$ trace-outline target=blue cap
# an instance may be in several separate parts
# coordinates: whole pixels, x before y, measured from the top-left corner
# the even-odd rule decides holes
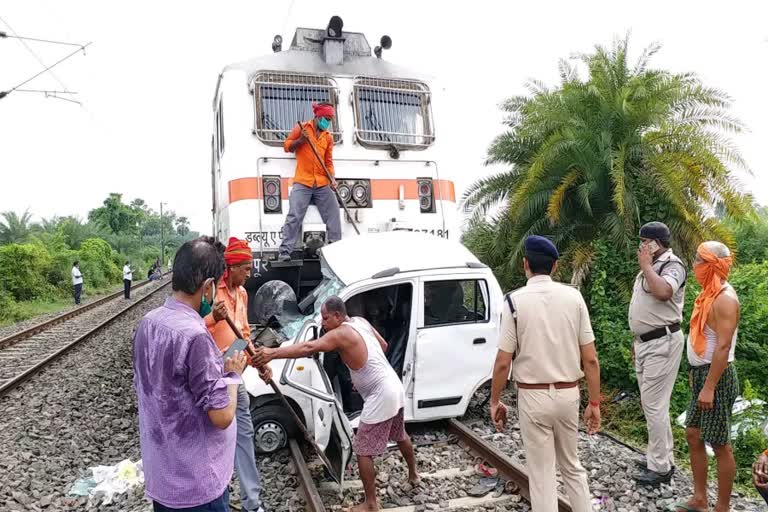
[[[559,254],[557,249],[553,242],[543,236],[533,235],[526,238],[524,244],[525,252],[526,256],[531,255],[542,255],[547,256],[555,260],[559,259]]]

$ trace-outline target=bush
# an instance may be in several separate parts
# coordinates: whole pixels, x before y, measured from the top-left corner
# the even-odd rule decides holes
[[[98,238],[91,238],[82,243],[79,253],[80,269],[83,275],[85,285],[92,289],[104,287],[121,281],[122,273],[115,263],[112,256],[112,247],[105,241]]]
[[[39,244],[11,244],[0,247],[0,289],[6,291],[17,301],[31,300],[49,295],[54,288],[45,280],[52,263],[51,257],[44,246]]]
[[[7,321],[15,322],[21,320],[23,317],[21,309],[18,303],[10,293],[4,289],[0,289],[0,322]]]

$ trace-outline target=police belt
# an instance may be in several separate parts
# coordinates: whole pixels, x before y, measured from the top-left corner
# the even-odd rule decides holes
[[[539,384],[530,384],[518,382],[516,383],[518,388],[522,389],[545,390],[550,388],[550,386],[554,386],[555,389],[564,389],[576,387],[578,386],[578,380],[573,382],[558,382],[551,384],[537,383]]]
[[[678,322],[666,326],[649,331],[639,336],[640,341],[645,342],[660,338],[668,333],[673,333],[677,332],[681,330],[681,324]]]

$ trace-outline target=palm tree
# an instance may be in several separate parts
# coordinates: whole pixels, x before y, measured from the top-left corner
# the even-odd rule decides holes
[[[23,243],[28,241],[30,235],[36,231],[38,226],[31,222],[32,214],[27,209],[20,216],[12,211],[6,211],[1,214],[3,218],[0,222],[0,244]]]
[[[184,216],[176,218],[176,228],[177,234],[183,237],[187,235],[190,231],[188,218]]]
[[[721,204],[728,215],[738,217],[752,213],[751,200],[740,193],[732,172],[733,168],[747,168],[738,151],[725,134],[741,131],[743,125],[727,112],[730,101],[725,93],[706,86],[692,73],[679,74],[648,68],[650,58],[661,48],[657,44],[646,48],[633,68],[628,63],[628,39],[617,40],[609,50],[598,45],[593,53],[575,56],[588,70],[588,79],[582,80],[570,61],[560,61],[561,84],[551,90],[536,80],[528,84],[531,95],[510,98],[502,104],[509,130],[495,139],[489,149],[487,162],[507,164],[510,169],[475,182],[463,196],[464,205],[471,210],[470,225],[481,226],[488,211],[501,205],[501,212],[491,221],[496,237],[486,247],[485,257],[498,267],[520,262],[524,237],[532,233],[550,236],[561,249],[577,282],[589,268],[595,241],[601,239],[626,252],[637,243],[638,227],[649,220],[663,220],[671,228],[677,249],[688,257],[701,240],[715,238],[731,243],[731,235],[711,213],[716,205]]]

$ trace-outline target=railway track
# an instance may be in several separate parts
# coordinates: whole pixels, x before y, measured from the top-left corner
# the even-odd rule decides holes
[[[121,290],[105,296],[97,300],[88,303],[42,322],[38,323],[27,328],[0,339],[0,350],[4,349],[13,345],[22,340],[48,329],[57,324],[80,315],[90,310],[115,299],[123,296],[124,292]],[[139,281],[130,291],[134,292],[153,282],[149,280]]]
[[[125,301],[122,291],[112,294],[2,339],[0,343],[0,396],[7,392],[87,338],[100,330],[123,314],[145,301],[154,294],[171,284],[171,279],[158,282],[143,281],[132,289],[133,297],[130,301]]]
[[[394,492],[387,479],[405,478],[405,468],[400,476],[387,476],[385,482],[379,480],[378,485],[384,486],[389,499],[397,506],[385,508],[389,512],[412,512],[436,510],[453,511],[496,509],[501,510],[529,510],[527,504],[521,503],[530,499],[527,475],[521,465],[457,420],[449,420],[441,425],[447,435],[446,440],[422,443],[415,439],[422,480],[422,484],[416,488],[400,487]],[[306,510],[310,512],[324,512],[362,500],[362,483],[354,478],[345,482],[343,492],[339,492],[338,484],[326,480],[316,484],[317,474],[322,472],[321,466],[307,462],[298,443],[292,439],[289,448],[300,490],[304,498]],[[498,470],[498,481],[486,495],[477,497],[468,495],[480,478],[473,467],[480,461]],[[572,512],[566,498],[559,496],[559,512]],[[436,493],[422,492],[420,488],[434,489],[441,485],[449,491]],[[441,462],[427,464],[421,459],[432,457]],[[349,501],[350,495],[354,495],[353,500]],[[424,454],[425,450],[432,453]]]

